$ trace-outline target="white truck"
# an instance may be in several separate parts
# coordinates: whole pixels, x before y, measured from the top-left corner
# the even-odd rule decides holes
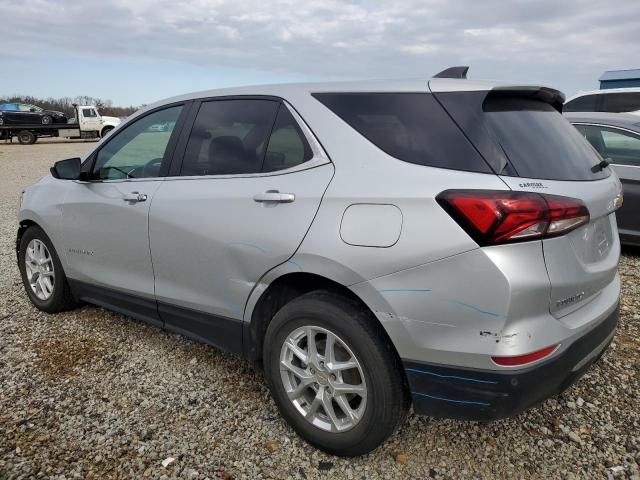
[[[51,124],[30,124],[0,125],[0,139],[10,142],[13,142],[13,137],[17,137],[19,144],[33,144],[41,137],[59,137],[73,139],[78,139],[83,138],[88,139],[93,138],[97,139],[105,136],[114,128],[122,122],[118,117],[102,116],[95,106],[87,105],[74,105],[76,115],[75,119],[71,119],[69,123]]]

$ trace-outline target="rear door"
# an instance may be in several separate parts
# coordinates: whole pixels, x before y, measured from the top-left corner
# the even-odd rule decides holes
[[[562,236],[544,239],[542,245],[547,270],[551,285],[550,311],[559,318],[575,310],[586,303],[615,279],[620,249],[614,213],[621,189],[618,179],[609,168],[600,169],[595,167],[602,159],[583,137],[557,110],[561,104],[553,90],[532,88],[523,90],[509,89],[480,92],[454,92],[436,94],[442,103],[508,186],[513,190],[534,192],[576,198],[585,204],[590,214],[590,222]]]
[[[293,255],[309,228],[333,173],[333,167],[299,118],[281,101],[262,98],[238,98],[206,101],[195,107],[192,128],[186,128],[175,153],[184,152],[181,163],[172,166],[172,173],[156,193],[150,211],[150,243],[155,275],[155,290],[160,312],[166,327],[229,349],[237,348],[241,339],[238,320],[242,319],[246,301],[255,284],[267,271],[286,261]]]

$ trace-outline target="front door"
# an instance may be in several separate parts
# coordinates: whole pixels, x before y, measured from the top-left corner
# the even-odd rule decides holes
[[[153,323],[159,323],[155,304],[153,271],[149,249],[148,220],[149,207],[163,179],[160,175],[162,164],[168,161],[172,131],[158,132],[148,128],[159,122],[176,122],[183,107],[179,105],[156,111],[134,121],[108,140],[90,159],[93,163],[89,182],[74,182],[67,192],[63,205],[63,243],[68,265],[68,277],[73,281],[80,282],[86,296],[97,303],[106,303],[126,313],[131,311]]]
[[[261,99],[235,99],[203,102],[200,106],[188,139],[180,139],[186,143],[179,175],[167,178],[156,193],[150,212],[150,238],[159,311],[167,327],[231,350],[237,349],[241,340],[240,322],[248,296],[258,281],[267,271],[289,259],[301,243],[318,209],[323,194],[333,175],[333,167],[310,135],[306,136],[293,114],[283,102]]]
[[[81,126],[83,131],[100,131],[102,127],[101,119],[96,112],[95,108],[89,107],[83,107],[79,108],[80,116],[79,122]]]

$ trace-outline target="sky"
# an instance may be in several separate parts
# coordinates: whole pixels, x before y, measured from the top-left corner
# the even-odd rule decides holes
[[[51,97],[86,95],[111,100],[118,106],[139,105],[186,92],[229,86],[306,81],[414,77],[428,78],[451,65],[470,65],[469,78],[542,84],[558,88],[570,96],[581,90],[598,88],[597,78],[607,69],[640,68],[640,1],[564,0],[405,0],[401,1],[223,0],[0,0],[2,40],[0,48],[0,96],[18,94]]]

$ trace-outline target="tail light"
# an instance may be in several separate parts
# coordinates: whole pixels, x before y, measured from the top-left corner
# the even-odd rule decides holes
[[[564,234],[589,222],[589,213],[586,207],[580,200],[566,197],[528,192],[472,190],[447,190],[437,196],[436,200],[479,245],[485,246],[552,237]]]
[[[492,360],[498,365],[503,366],[521,366],[529,364],[542,359],[550,355],[556,351],[560,345],[556,344],[527,354],[515,356],[491,356]]]

